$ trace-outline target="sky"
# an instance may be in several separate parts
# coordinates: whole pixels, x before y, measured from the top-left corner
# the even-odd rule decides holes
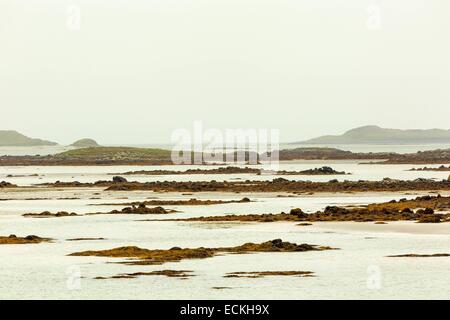
[[[68,144],[80,138],[93,138],[104,144],[145,144],[168,143],[174,130],[182,128],[191,129],[195,120],[201,121],[204,127],[222,130],[235,128],[256,129],[279,129],[281,141],[298,141],[325,134],[339,134],[354,127],[371,124],[392,128],[449,128],[450,108],[450,1],[443,0],[72,0],[0,0],[0,93],[1,129],[13,129],[30,136]]]

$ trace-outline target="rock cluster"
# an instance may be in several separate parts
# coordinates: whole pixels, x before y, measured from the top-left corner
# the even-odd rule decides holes
[[[213,221],[217,222],[221,221],[266,222],[288,221],[297,222],[338,221],[376,222],[387,221],[415,221],[419,223],[433,223],[446,222],[450,221],[450,214],[436,213],[432,207],[428,207],[422,208],[423,205],[430,204],[435,207],[439,207],[439,204],[446,204],[450,202],[450,197],[444,197],[438,196],[434,197],[426,196],[410,200],[392,201],[387,203],[373,204],[360,208],[349,208],[334,206],[327,206],[324,210],[309,214],[305,213],[299,208],[292,209],[289,214],[283,212],[276,214],[262,214],[234,215],[199,217],[180,219],[165,219],[171,221]]]
[[[120,211],[114,210],[109,213],[114,214],[119,214],[123,213],[128,214],[167,214],[171,212],[167,210],[160,206],[151,208],[147,208],[145,204],[140,204],[137,206],[125,207]]]
[[[168,262],[175,262],[187,259],[201,259],[211,257],[221,253],[234,253],[243,254],[253,252],[296,252],[315,251],[330,250],[333,248],[306,244],[297,244],[283,241],[280,239],[273,240],[258,244],[252,243],[246,243],[242,245],[234,247],[204,248],[205,247],[195,248],[186,248],[174,247],[168,250],[155,250],[143,249],[135,246],[129,247],[121,247],[108,250],[78,252],[70,254],[70,256],[97,256],[106,257],[129,258],[133,259],[121,263],[136,265],[149,265],[162,264]]]
[[[0,184],[0,188],[16,187],[18,186],[15,185],[5,181],[1,181]]]
[[[327,182],[298,181],[281,178],[277,178],[270,181],[235,181],[231,182],[227,181],[219,182],[214,180],[210,181],[183,182],[177,181],[163,181],[140,183],[142,182],[134,182],[110,184],[106,190],[149,190],[161,192],[288,192],[293,193],[318,192],[356,192],[379,191],[402,191],[425,190],[450,190],[450,180],[435,181],[430,179],[398,180],[387,178],[380,181],[367,181],[363,180],[355,181],[339,181],[335,179]],[[54,186],[71,186],[71,182],[64,184],[54,184]],[[92,185],[106,185],[102,182],[97,182]]]
[[[52,213],[48,211],[43,211],[45,212],[37,213],[27,213],[22,215],[25,217],[44,218],[57,217],[61,217],[78,216],[78,214],[72,212],[72,213],[67,212],[65,211],[61,211],[56,213]]]
[[[31,244],[43,242],[48,242],[52,240],[49,238],[43,238],[33,235],[29,235],[25,237],[19,237],[13,234],[12,234],[8,236],[0,236],[0,244]]]

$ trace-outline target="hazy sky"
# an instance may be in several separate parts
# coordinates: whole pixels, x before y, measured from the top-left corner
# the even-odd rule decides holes
[[[0,91],[1,129],[14,129],[31,136],[67,143],[82,137],[92,137],[103,143],[169,143],[172,130],[179,128],[191,128],[193,120],[202,120],[205,127],[222,128],[279,128],[282,141],[300,140],[324,134],[337,134],[356,126],[370,124],[399,128],[450,128],[450,1],[444,0],[125,0],[0,0]]]

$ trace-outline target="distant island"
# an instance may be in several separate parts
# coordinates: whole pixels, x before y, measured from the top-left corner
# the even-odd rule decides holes
[[[57,143],[40,139],[36,139],[28,137],[16,131],[10,130],[0,130],[0,146],[52,146],[57,145]]]
[[[371,125],[369,126],[364,126],[353,129],[350,130],[341,135],[327,135],[300,142],[296,142],[295,144],[417,144],[440,143],[450,143],[450,130],[438,129],[418,130],[420,129],[407,130],[382,128],[378,126]]]
[[[0,166],[86,166],[91,165],[95,166],[108,165],[141,165],[145,166],[156,165],[173,165],[171,150],[151,148],[121,147],[89,147],[87,148],[79,148],[52,155],[38,156],[0,156]],[[300,160],[365,160],[361,163],[392,164],[450,164],[450,148],[446,149],[439,149],[427,151],[421,151],[414,153],[401,154],[390,152],[372,153],[357,153],[331,148],[310,147],[308,148],[284,149],[279,151],[279,158],[281,161]],[[230,159],[230,154],[221,154],[221,164],[225,164],[225,160]],[[190,151],[192,157],[198,156],[202,157],[203,155]],[[249,159],[250,153],[246,151],[243,158]],[[234,152],[232,160],[237,161],[236,154]],[[204,166],[209,164],[207,162],[203,162]],[[256,157],[262,156],[257,154]]]
[[[83,148],[98,147],[100,146],[95,140],[86,138],[87,139],[82,139],[78,140],[72,144],[71,145],[71,146],[79,148]]]

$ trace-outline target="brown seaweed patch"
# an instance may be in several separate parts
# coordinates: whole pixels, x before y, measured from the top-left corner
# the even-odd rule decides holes
[[[153,250],[140,248],[135,246],[121,247],[108,250],[90,251],[77,252],[69,255],[72,256],[93,256],[106,257],[127,258],[132,259],[120,263],[136,265],[157,265],[169,262],[177,262],[186,259],[202,259],[212,257],[221,253],[231,253],[242,254],[254,252],[296,252],[317,251],[330,250],[334,248],[329,247],[305,244],[297,244],[283,241],[280,239],[273,240],[258,244],[252,243],[246,243],[240,246],[232,247],[206,248],[202,247],[198,248],[186,248],[174,247],[168,250]]]
[[[101,237],[97,238],[91,237],[86,237],[84,238],[74,238],[66,239],[66,241],[91,241],[102,240],[106,240],[106,239]]]
[[[194,275],[190,273],[194,272],[190,270],[156,270],[158,271],[144,272],[140,272],[124,274],[121,274],[109,277],[97,277],[94,279],[131,279],[136,278],[140,276],[163,276],[177,278],[184,278],[193,277]]]
[[[189,169],[184,171],[164,170],[145,170],[131,171],[123,173],[123,175],[181,175],[204,174],[253,174],[260,175],[264,174],[283,175],[345,175],[347,172],[338,171],[326,166],[319,168],[310,169],[301,171],[270,171],[256,168],[228,166],[229,167],[222,167],[211,169]]]
[[[407,170],[410,171],[450,171],[450,166],[447,167],[443,165],[442,165],[438,167],[426,167],[426,166],[422,168],[414,168]]]
[[[178,212],[179,211],[168,209],[164,209],[164,208],[160,206],[154,207],[148,207],[144,204],[140,204],[136,206],[134,205],[133,205],[129,207],[126,207],[119,211],[120,210],[113,210],[109,212],[100,213],[90,213],[87,215],[109,214],[166,214]]]
[[[23,214],[24,217],[43,218],[60,217],[79,216],[78,214],[72,212],[72,213],[61,211],[56,213],[52,213],[48,211],[43,211],[45,212],[37,213],[29,213]]]
[[[166,209],[160,206],[156,207],[150,208],[143,204],[139,204],[141,205],[135,206],[126,207],[121,210],[114,210],[107,212],[99,212],[87,213],[83,215],[96,215],[129,214],[143,214],[141,215],[150,214],[166,214],[178,212],[179,211]],[[29,213],[23,214],[24,217],[43,218],[61,217],[82,216],[76,213],[70,213],[63,211],[56,213],[52,213],[48,211],[45,211],[41,213]]]
[[[308,271],[259,271],[255,272],[234,272],[228,273],[223,277],[228,278],[260,278],[268,276],[287,276],[308,277],[313,277],[314,272]]]
[[[238,215],[234,214],[221,216],[204,216],[188,218],[171,219],[157,220],[160,221],[185,221],[190,222],[194,221],[203,222],[230,222],[234,221],[245,222],[276,222],[280,221],[291,222],[316,222],[323,221],[327,222],[336,221],[375,222],[378,224],[389,221],[416,221],[420,223],[437,223],[450,221],[450,214],[436,213],[431,208],[421,209],[414,211],[407,206],[398,206],[400,202],[392,201],[387,203],[373,204],[366,207],[351,208],[332,206],[327,206],[324,210],[308,214],[304,212],[299,208],[293,209],[288,213],[283,212],[275,214],[256,214]],[[438,196],[436,197],[430,197],[440,203],[441,199],[446,202],[448,198]],[[409,203],[412,207],[423,203],[421,199]]]
[[[213,205],[220,204],[243,203],[248,203],[252,201],[246,197],[239,200],[201,200],[194,198],[187,200],[148,200],[140,202],[116,203],[92,204],[93,205],[104,205],[139,206],[143,205],[148,206],[158,206],[175,205],[180,206],[185,205],[189,206],[196,205]]]
[[[10,188],[17,187],[17,185],[4,181],[0,181],[0,188]]]
[[[49,242],[53,239],[47,238],[43,238],[33,235],[29,235],[25,237],[19,237],[13,234],[9,235],[11,236],[0,236],[0,244],[31,244],[45,242]]]
[[[390,255],[387,257],[425,257],[450,257],[450,254],[444,253],[439,253],[437,254],[410,254],[394,255]]]
[[[232,192],[236,193],[243,192],[270,192],[274,193],[285,192],[293,193],[320,192],[343,192],[347,193],[356,192],[365,192],[369,191],[378,192],[383,192],[429,190],[450,190],[450,180],[446,180],[436,181],[431,179],[399,180],[386,178],[380,181],[339,181],[335,179],[325,182],[319,182],[288,180],[280,177],[269,181],[253,181],[249,180],[243,181],[198,181],[194,182],[190,181],[167,181],[145,182],[110,183],[102,184],[107,187],[106,191],[122,191],[145,190],[160,192]],[[63,186],[68,187],[74,183],[61,183],[59,184],[46,184],[51,187]],[[102,186],[101,181],[90,185],[94,186]]]
[[[447,221],[449,221],[447,216],[447,218],[446,218],[442,215],[434,214],[430,214],[428,215],[424,215],[419,218],[417,222],[418,223],[439,223]]]
[[[370,204],[366,207],[370,210],[389,209],[405,210],[419,208],[427,208],[435,210],[445,211],[450,209],[450,197],[443,197],[439,194],[436,196],[421,196],[414,199],[408,200],[405,198],[398,200],[399,201],[394,200],[384,203]]]

